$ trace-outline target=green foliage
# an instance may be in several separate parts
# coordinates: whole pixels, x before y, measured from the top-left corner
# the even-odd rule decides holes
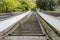
[[[19,0],[20,4],[21,3],[24,10],[30,10],[34,8],[35,8],[35,3],[34,3],[30,0]]]
[[[45,30],[48,30],[48,25],[46,25],[46,22],[39,16],[37,16],[39,20],[39,21],[42,25]]]
[[[31,10],[35,7],[35,3],[34,3],[30,0],[0,0],[0,13],[7,12],[16,12],[20,11]]]
[[[18,1],[14,0],[4,0],[0,2],[0,9],[1,7],[0,12],[12,12],[16,10],[18,6],[19,8],[20,4]]]
[[[53,0],[38,0],[36,1],[37,7],[38,8],[39,8],[46,11],[48,10],[53,11],[54,9],[55,4]]]
[[[58,0],[58,4],[60,7],[60,0]]]

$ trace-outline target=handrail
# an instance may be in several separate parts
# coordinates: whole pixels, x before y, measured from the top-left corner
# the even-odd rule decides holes
[[[32,11],[27,11],[29,12],[26,12],[22,14],[15,16],[6,20],[0,22],[0,38],[3,34],[4,36],[4,32],[5,33],[13,27],[17,22],[21,20],[31,12]]]
[[[50,15],[45,14],[38,11],[37,11],[40,16],[48,23],[51,25],[53,30],[59,35],[60,35],[60,20],[59,20],[54,17]]]
[[[47,28],[48,29],[45,29],[46,32],[49,37],[53,40],[58,40],[56,39],[60,40],[59,38],[60,34],[60,29],[59,25],[60,27],[59,23],[60,25],[60,20],[58,20],[54,17],[43,13],[38,11],[37,12],[40,17],[40,19],[43,19],[39,21],[43,21],[42,20],[44,21],[46,25],[43,26]],[[43,25],[43,22],[42,23]],[[58,35],[59,35],[59,36],[58,37]]]
[[[45,14],[38,12],[39,15],[46,21],[54,27],[56,28],[56,30],[60,31],[60,20],[55,19],[55,17]]]

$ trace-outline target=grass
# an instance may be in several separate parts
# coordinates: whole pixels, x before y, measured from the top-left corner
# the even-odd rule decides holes
[[[40,21],[40,22],[46,31],[47,29],[48,31],[48,28],[44,20],[39,16],[37,16]]]
[[[0,13],[1,16],[3,14],[1,13]]]
[[[60,12],[58,11],[47,11],[43,12],[43,13],[56,17],[60,16]]]
[[[42,20],[42,17],[38,16],[37,16],[40,21],[40,22],[42,25],[42,26],[44,29],[49,38],[49,39],[53,40],[52,39],[48,33],[46,32],[49,30],[48,26],[43,18]]]
[[[49,15],[55,16],[56,17],[60,16],[60,13],[46,13]]]

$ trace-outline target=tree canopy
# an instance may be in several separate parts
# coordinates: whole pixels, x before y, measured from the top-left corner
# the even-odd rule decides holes
[[[60,0],[58,0],[58,4],[60,7]]]
[[[35,3],[34,3],[30,0],[0,0],[0,13],[7,12],[19,12],[17,11],[21,12],[19,11],[31,10],[35,7]]]
[[[55,4],[53,0],[38,0],[36,1],[37,7],[37,8],[41,8],[39,9],[47,11],[50,10],[48,11],[53,11],[55,6]]]

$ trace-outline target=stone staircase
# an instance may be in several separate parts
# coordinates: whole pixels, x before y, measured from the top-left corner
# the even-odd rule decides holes
[[[22,26],[20,26],[13,32],[8,36],[7,37],[6,36],[4,40],[6,39],[7,40],[48,40],[46,36],[40,36],[43,35],[42,30],[40,26],[36,17],[34,13],[32,14],[31,15],[23,24],[20,25]]]
[[[32,35],[38,35],[36,36],[43,34],[39,24],[35,14],[34,13],[32,14],[31,15],[21,26],[22,27],[19,27],[12,33],[9,35],[29,35],[27,36]]]

